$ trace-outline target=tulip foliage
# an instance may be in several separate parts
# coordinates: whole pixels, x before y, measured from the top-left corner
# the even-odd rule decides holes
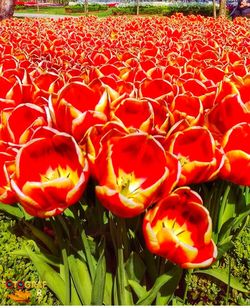
[[[233,21],[177,14],[171,17],[131,18],[121,17],[101,19],[92,16],[75,18],[4,20],[0,25],[0,193],[1,208],[26,219],[33,236],[37,236],[36,218],[44,227],[38,238],[48,249],[46,256],[61,254],[60,262],[65,265],[64,273],[59,273],[46,263],[46,269],[54,279],[50,286],[63,304],[152,304],[169,304],[171,297],[164,288],[171,284],[177,286],[183,273],[180,268],[192,269],[210,266],[224,251],[232,237],[231,233],[245,220],[249,212],[248,188],[250,184],[250,20],[239,18]],[[26,248],[25,252],[33,261],[42,276],[40,255]],[[240,209],[235,205],[230,209],[232,200],[241,205]],[[88,286],[85,290],[81,284],[82,278]],[[117,267],[112,264],[115,255]],[[61,294],[60,288],[65,288],[65,293]],[[77,235],[80,241],[74,242]]]

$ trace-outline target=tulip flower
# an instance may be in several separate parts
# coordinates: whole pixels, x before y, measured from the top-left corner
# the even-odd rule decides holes
[[[99,154],[100,154],[102,146],[102,142],[104,142],[110,138],[116,136],[124,136],[130,133],[129,132],[129,131],[125,126],[118,122],[114,122],[110,121],[103,125],[95,125],[91,127],[88,133],[86,140],[87,155],[89,163],[90,171],[92,177],[96,178],[95,174],[99,172],[98,168],[96,166],[95,161]]]
[[[177,132],[171,135],[168,140],[169,146],[163,147],[168,148],[169,152],[177,156],[181,164],[181,176],[178,185],[181,186],[190,184],[206,182],[214,179],[218,174],[224,161],[223,151],[218,148],[212,135],[206,127],[193,126]]]
[[[207,93],[208,92],[207,88],[204,83],[203,84],[200,80],[194,79],[188,79],[183,83],[183,87],[185,92],[190,92],[194,95],[199,97]]]
[[[122,122],[125,127],[130,128],[130,127],[134,128],[139,129],[146,132],[150,132],[152,128],[154,119],[153,114],[153,109],[151,105],[148,101],[144,100],[128,99],[123,99],[119,104],[115,110],[111,114],[111,120],[115,121]]]
[[[49,113],[47,108],[40,107],[29,103],[21,104],[14,108],[7,108],[2,111],[1,118],[2,126],[0,130],[0,135],[3,140],[17,144],[23,144],[27,142],[30,138],[33,132],[37,127],[51,125],[51,121]]]
[[[61,80],[60,79],[58,75],[54,73],[50,73],[46,72],[38,76],[34,81],[34,90],[33,97],[34,101],[37,97],[43,97],[47,98],[52,94],[56,94],[64,85],[63,81]]]
[[[162,146],[152,137],[144,133],[136,133],[123,136],[118,136],[108,139],[107,142],[102,144],[100,152],[95,161],[95,168],[100,171],[95,173],[98,185],[96,187],[96,194],[102,205],[118,216],[123,217],[133,217],[143,212],[146,208],[171,191],[178,181],[179,173],[179,167],[178,160],[170,154],[166,154]]]
[[[95,124],[104,124],[107,120],[107,101],[106,92],[100,88],[94,90],[82,83],[77,82],[73,82],[64,86],[61,90],[57,99],[51,100],[50,109],[53,116],[53,120],[56,128],[73,135],[76,140],[79,141],[84,137],[84,135],[91,126]]]
[[[20,80],[16,77],[8,78],[8,79],[4,77],[0,76],[0,86],[1,84],[0,91],[0,98],[3,99],[10,100],[14,102],[16,106],[17,105],[20,104],[22,100],[22,91],[21,84]]]
[[[148,249],[153,253],[159,255],[184,268],[190,268],[207,267],[214,261],[217,255],[217,249],[211,237],[212,231],[212,224],[211,219],[207,210],[203,205],[202,200],[199,195],[188,187],[182,187],[177,189],[164,199],[158,203],[146,213],[143,223],[143,232],[145,241]]]
[[[154,79],[156,80],[144,79],[142,83],[140,89],[140,96],[141,98],[146,97],[151,98],[168,97],[172,99],[176,90],[169,82],[163,79]]]
[[[4,72],[4,77],[5,75],[8,79],[9,78],[13,75],[14,75],[20,79],[21,83],[22,99],[21,103],[34,102],[32,97],[35,91],[35,89],[34,84],[33,84],[31,75],[28,71],[27,69],[21,67],[15,70],[8,70]]]
[[[7,143],[0,141],[0,202],[2,202],[6,204],[12,204],[16,202],[16,197],[10,186],[10,179],[15,170],[15,163],[16,149],[9,147]]]
[[[202,124],[203,120],[203,106],[201,100],[197,97],[193,96],[188,91],[188,93],[177,95],[171,103],[169,109],[171,113],[172,117],[172,125],[173,125],[177,122],[182,119],[185,119],[190,125],[191,126]]]
[[[225,152],[225,162],[221,170],[220,175],[223,178],[236,184],[241,185],[250,186],[250,123],[241,123],[232,127],[225,135],[222,141],[222,146]]]
[[[214,137],[220,141],[223,135],[230,129],[235,125],[242,122],[250,122],[250,113],[249,109],[246,104],[243,103],[239,94],[232,94],[227,96],[219,102],[208,112],[206,120],[206,124],[212,133]]]
[[[165,99],[160,99],[156,100],[152,99],[148,99],[149,102],[153,109],[154,123],[151,134],[155,136],[156,135],[165,135],[169,128],[170,120],[170,113],[168,108],[167,103]]]
[[[30,215],[37,216],[42,218],[57,215],[63,212],[66,208],[75,203],[80,199],[84,191],[89,175],[88,164],[81,150],[72,137],[64,133],[52,134],[47,133],[45,137],[36,138],[31,140],[22,147],[19,151],[16,158],[16,169],[11,182],[11,187],[16,194],[18,200],[24,208]]]

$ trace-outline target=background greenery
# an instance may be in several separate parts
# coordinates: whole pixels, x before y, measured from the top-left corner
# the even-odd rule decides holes
[[[139,10],[141,15],[158,15],[169,16],[177,12],[182,13],[185,15],[190,15],[190,14],[206,16],[213,16],[213,8],[212,4],[188,3],[190,4],[180,3],[178,4],[173,4],[166,6],[158,6],[146,5],[140,6]],[[65,7],[42,7],[37,10],[37,8],[31,7],[16,6],[15,11],[19,13],[37,13],[59,15],[74,15],[78,16],[84,14],[84,6],[76,5],[77,6]],[[101,17],[112,15],[136,15],[136,5],[131,5],[122,7],[118,7],[110,8],[105,5],[95,4],[89,4],[88,8],[89,14],[94,15]]]
[[[213,8],[212,4],[206,4],[206,5],[198,3],[191,3],[187,4],[183,3],[178,3],[180,4],[173,4],[166,6],[160,6],[144,5],[139,8],[140,14],[147,14],[151,15],[160,14],[164,16],[169,16],[177,12],[179,13],[183,13],[184,15],[188,15],[195,14],[193,15],[213,16]],[[136,14],[136,7],[131,5],[131,6],[113,8],[112,11],[113,15],[115,15]]]

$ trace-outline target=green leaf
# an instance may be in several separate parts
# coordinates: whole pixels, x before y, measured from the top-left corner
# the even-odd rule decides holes
[[[193,273],[197,274],[198,273],[202,274],[209,275],[219,280],[227,285],[228,283],[228,278],[229,272],[227,271],[229,270],[216,268],[216,269],[198,270],[197,270]],[[230,281],[230,287],[231,287],[241,292],[245,292],[249,293],[249,291],[245,289],[245,288],[239,280],[240,279],[234,278],[236,277],[231,276]]]
[[[25,257],[29,258],[29,255],[26,249],[20,249],[18,250],[17,250],[9,252],[10,255],[13,255]]]
[[[48,287],[52,290],[64,306],[65,304],[65,295],[63,291],[61,291],[65,289],[65,284],[63,280],[59,274],[54,269],[41,259],[38,255],[33,253],[28,247],[26,247],[26,251],[37,270],[40,276],[41,280],[46,281]]]
[[[91,301],[92,287],[92,283],[91,278],[87,264],[83,261],[78,258],[76,258],[76,268],[78,271],[79,278],[81,285],[83,285],[84,292],[85,298],[84,303],[85,301],[86,305],[90,305]]]
[[[91,300],[91,305],[97,305],[101,306],[103,304],[104,292],[105,288],[106,272],[106,260],[104,252],[104,248],[98,261],[93,284]]]
[[[140,257],[136,252],[132,251],[127,261],[126,260],[125,268],[129,280],[134,280],[138,282],[140,282],[144,276],[146,268],[145,264],[144,263]]]
[[[61,224],[62,228],[62,230],[60,231],[61,233],[63,229],[64,230],[65,234],[66,234],[68,239],[70,239],[70,233],[64,217],[62,214],[57,216],[56,217],[57,222],[59,222]]]
[[[174,297],[172,300],[172,305],[175,306],[183,306],[183,302],[181,298],[178,297]]]
[[[224,213],[227,212],[227,206],[229,202],[228,200],[230,192],[232,188],[232,184],[230,182],[226,187],[224,191],[223,192],[223,196],[222,200],[220,204],[219,210],[217,218],[217,220],[213,220],[213,221],[217,221],[216,225],[217,229],[217,233],[218,235],[220,231],[223,224],[223,220],[225,223],[225,219],[223,217]]]
[[[71,288],[70,284],[71,282],[69,268],[68,260],[67,251],[66,247],[63,247],[61,251],[63,260],[64,272],[64,276],[63,276],[65,284],[64,293],[65,291],[65,305],[67,305],[67,307],[70,303],[70,292]]]
[[[246,218],[250,215],[250,205],[247,205],[244,210],[245,211],[243,211],[235,218],[234,223],[232,229],[233,230],[237,230],[240,226],[241,224],[244,220]]]
[[[43,252],[40,256],[40,258],[49,264],[55,267],[59,267],[59,257],[53,255],[47,254]]]
[[[72,277],[70,281],[71,293],[71,300],[70,304],[76,306],[81,306],[82,304],[80,299],[77,293]]]
[[[124,257],[123,252],[124,254],[123,248],[118,248],[118,257],[117,276],[117,287],[119,302],[120,305],[132,305],[133,303],[132,294],[129,285],[127,277],[127,274],[125,270]]]
[[[90,305],[91,303],[92,284],[88,268],[85,262],[77,258],[76,259],[73,255],[69,255],[71,256],[68,256],[68,260],[70,272],[77,292],[79,297],[80,298],[83,305]]]
[[[237,230],[248,216],[250,215],[250,205],[248,205],[235,217],[233,217],[227,220],[223,225],[220,231],[219,236],[219,243],[231,234],[232,232]]]
[[[156,301],[156,305],[159,306],[163,306],[168,305],[168,304],[173,296],[174,293],[181,279],[183,271],[179,266],[175,266],[172,270],[172,278],[165,284],[161,287],[157,295]]]
[[[107,272],[106,273],[105,282],[104,297],[103,302],[105,306],[111,306],[112,304],[112,295],[113,281],[113,277],[111,273]]]
[[[19,219],[25,218],[24,217],[24,212],[17,206],[19,205],[11,205],[0,203],[0,210],[5,212]]]
[[[70,208],[66,208],[63,213],[66,217],[71,218],[75,219],[73,218],[75,218],[74,214],[71,210]]]
[[[96,265],[94,262],[94,259],[91,253],[91,251],[88,239],[84,229],[82,229],[81,236],[82,241],[84,248],[85,253],[90,274],[91,278],[92,283],[93,282],[95,277]]]
[[[219,260],[225,253],[231,249],[234,245],[232,241],[232,236],[230,236],[228,237],[224,240],[218,243],[220,244],[217,245],[218,251],[217,260]]]
[[[145,263],[147,269],[147,273],[149,276],[150,280],[152,283],[157,279],[158,275],[158,271],[156,265],[156,258],[159,258],[155,256],[147,250],[144,250],[143,255],[143,259]]]
[[[243,188],[244,193],[245,197],[245,201],[248,206],[250,202],[250,188],[247,186]]]
[[[113,295],[114,301],[114,305],[117,306],[119,305],[118,291],[117,282],[117,276],[115,276],[114,279]]]
[[[20,204],[18,204],[19,209],[23,212],[25,222],[26,221],[33,220],[34,218],[34,216],[32,216],[26,212]]]
[[[236,214],[235,209],[236,211],[236,205],[235,201],[231,201],[231,202],[228,201],[223,212],[224,213],[220,213],[222,216],[220,220],[220,225],[218,226],[218,230],[220,231],[224,223],[228,221],[229,219],[234,218]]]
[[[145,286],[141,286],[137,281],[133,280],[128,280],[129,284],[139,299],[145,296],[146,296],[147,292],[146,288]]]
[[[40,259],[49,264],[55,267],[59,267],[59,258],[55,256],[47,254],[43,252],[42,254],[38,254],[34,252],[33,253],[38,256],[39,256]],[[10,255],[13,255],[25,257],[29,258],[29,254],[27,253],[26,249],[21,249],[17,250],[9,252]]]
[[[232,231],[233,226],[235,222],[235,220],[236,218],[231,217],[233,218],[231,218],[224,223],[221,228],[218,236],[218,240],[217,245],[218,245],[222,242],[228,237],[229,237]]]
[[[157,294],[162,287],[163,286],[167,283],[176,275],[178,275],[179,271],[180,271],[178,267],[176,266],[170,270],[170,271],[164,274],[163,274],[157,278],[152,288],[148,291],[146,295],[139,299],[139,301],[135,304],[140,305],[151,305],[155,299],[157,295]]]
[[[40,240],[51,252],[52,254],[57,255],[57,248],[55,244],[53,239],[48,235],[39,229],[35,227],[35,226],[28,222],[24,222],[28,227],[34,236]]]

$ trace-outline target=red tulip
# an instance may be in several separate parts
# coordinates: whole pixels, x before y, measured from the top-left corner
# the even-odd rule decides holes
[[[10,178],[14,172],[15,170],[15,162],[16,150],[8,146],[8,144],[2,141],[0,141],[0,202],[2,202],[8,204],[12,204],[16,202],[16,197],[10,186]]]
[[[241,123],[232,127],[225,135],[222,141],[222,146],[225,152],[225,162],[222,168],[220,173],[221,177],[236,184],[241,185],[250,186],[250,123]]]
[[[242,101],[240,95],[234,95],[227,95],[222,101],[215,105],[213,109],[211,109],[207,115],[206,123],[211,132],[213,133],[214,137],[220,140],[225,133],[235,125],[242,122],[250,123],[250,112],[247,106]]]
[[[69,206],[77,202],[81,197],[85,188],[89,175],[88,164],[81,150],[71,136],[62,133],[47,135],[43,138],[34,139],[25,144],[19,151],[16,158],[16,170],[11,182],[11,186],[17,196],[18,200],[27,212],[31,215],[41,217],[47,217],[57,215],[63,212]]]
[[[102,148],[102,142],[106,143],[109,138],[116,136],[124,136],[128,134],[129,134],[129,130],[127,130],[125,126],[118,122],[112,122],[110,121],[103,125],[101,124],[92,126],[88,132],[86,140],[87,155],[90,167],[90,172],[93,177],[96,178],[96,175],[99,171],[95,164],[96,159],[100,153]]]
[[[185,119],[190,125],[191,126],[198,125],[202,124],[203,120],[203,106],[201,100],[197,97],[191,95],[191,93],[184,93],[186,94],[177,95],[174,99],[170,105],[169,109],[171,113],[172,117],[172,125],[173,125],[180,120]]]
[[[140,98],[144,98],[144,97],[156,99],[157,98],[162,97],[166,98],[167,97],[171,100],[173,99],[176,88],[175,90],[172,84],[171,84],[167,81],[163,79],[156,79],[154,80],[146,79],[141,83],[140,92]]]
[[[50,109],[53,115],[53,120],[57,129],[64,131],[73,135],[76,140],[79,141],[84,137],[84,135],[91,126],[95,124],[104,124],[107,120],[107,100],[106,93],[103,89],[99,88],[94,90],[88,86],[82,83],[76,82],[68,84],[62,88],[57,99],[54,99],[50,105]]]
[[[111,112],[111,120],[121,122],[125,127],[139,129],[146,132],[150,132],[152,128],[154,119],[153,113],[153,109],[151,105],[148,101],[144,100],[131,99],[127,98],[127,99],[122,100],[113,112]]]
[[[35,90],[33,94],[33,100],[37,99],[36,98],[41,96],[48,99],[51,94],[57,94],[60,89],[65,85],[58,75],[54,73],[44,72],[45,73],[41,74],[34,80]]]
[[[181,164],[181,176],[178,185],[181,186],[189,184],[206,182],[215,178],[218,174],[224,161],[223,152],[217,148],[215,141],[209,130],[204,127],[194,126],[175,133],[169,137],[168,146],[169,152],[177,156]]]
[[[183,187],[177,189],[147,212],[144,218],[143,227],[144,238],[148,249],[153,253],[159,255],[168,260],[179,265],[183,268],[188,268],[207,267],[214,261],[217,255],[217,249],[211,237],[212,231],[212,222],[207,209],[203,206],[203,202],[199,195],[188,187]]]
[[[49,113],[47,107],[43,108],[29,103],[21,104],[14,108],[7,108],[2,111],[1,118],[2,126],[0,130],[0,135],[3,140],[17,144],[23,144],[27,142],[30,138],[33,132],[37,127],[51,125],[51,121]]]
[[[118,216],[125,217],[132,217],[141,213],[149,206],[164,195],[167,195],[173,188],[178,180],[179,172],[179,165],[177,160],[174,156],[167,154],[159,143],[152,137],[143,133],[135,133],[130,135],[110,138],[103,144],[95,162],[95,168],[100,171],[96,174],[98,185],[96,188],[96,195],[104,206]]]
[[[13,100],[16,106],[17,105],[22,102],[22,90],[20,80],[14,76],[7,78],[0,76],[0,86],[1,84],[0,91],[0,98],[2,99]]]

